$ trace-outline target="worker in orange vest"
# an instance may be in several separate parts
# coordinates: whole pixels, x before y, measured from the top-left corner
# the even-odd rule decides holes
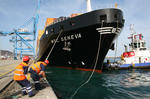
[[[23,58],[23,62],[17,66],[14,72],[14,79],[22,88],[22,95],[26,95],[28,92],[29,97],[35,96],[34,95],[32,91],[32,88],[30,82],[27,80],[26,75],[28,71],[28,66],[29,68],[28,64],[30,60],[30,57],[28,56],[24,56]]]
[[[41,89],[40,78],[45,77],[46,77],[45,72],[45,65],[46,67],[49,63],[49,61],[47,60],[43,61],[45,62],[39,61],[31,66],[29,72],[31,74],[31,78],[32,78],[35,84],[35,90],[40,90]]]

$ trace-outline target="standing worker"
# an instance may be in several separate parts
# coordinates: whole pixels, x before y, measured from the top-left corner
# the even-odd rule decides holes
[[[35,96],[34,95],[32,91],[32,88],[30,82],[27,80],[26,75],[28,71],[28,67],[30,66],[28,66],[30,59],[30,57],[28,56],[24,56],[23,58],[23,62],[17,66],[14,72],[14,79],[22,88],[22,95],[26,95],[28,92],[29,97]]]
[[[36,63],[31,66],[29,71],[31,75],[31,77],[35,83],[35,90],[40,90],[41,88],[40,82],[40,78],[45,77],[46,77],[45,72],[45,65],[46,67],[49,63],[49,61],[47,60],[43,61],[45,62],[40,61]]]

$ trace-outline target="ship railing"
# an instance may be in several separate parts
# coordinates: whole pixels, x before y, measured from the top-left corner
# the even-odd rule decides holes
[[[114,33],[115,34],[119,34],[121,32],[121,28],[108,27],[101,27],[103,28],[98,28],[96,29],[99,33],[104,34],[110,34]]]
[[[61,18],[57,18],[51,25],[55,24],[62,21],[69,19],[69,17],[59,17]]]

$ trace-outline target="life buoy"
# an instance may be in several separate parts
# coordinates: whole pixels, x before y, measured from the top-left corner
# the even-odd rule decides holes
[[[124,52],[123,55],[123,57],[128,57],[128,52]]]
[[[128,57],[132,57],[136,55],[135,54],[134,51],[130,51],[132,52],[128,52]]]

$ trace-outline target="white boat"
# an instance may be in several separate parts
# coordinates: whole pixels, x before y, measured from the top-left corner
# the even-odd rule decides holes
[[[150,50],[146,47],[146,43],[144,39],[143,40],[143,36],[142,34],[138,34],[134,32],[133,32],[130,37],[127,38],[130,39],[131,39],[131,43],[129,45],[130,50],[128,52],[127,50],[127,46],[125,46],[125,52],[123,52],[123,54],[121,56],[121,61],[117,62],[119,63],[119,66],[117,66],[121,69],[128,68],[150,68]]]

